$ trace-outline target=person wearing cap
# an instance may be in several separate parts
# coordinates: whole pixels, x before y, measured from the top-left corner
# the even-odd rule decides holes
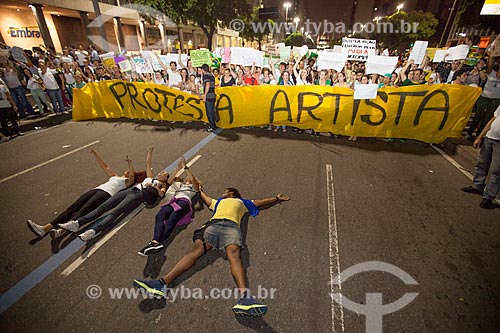
[[[383,79],[381,83],[379,84],[379,88],[391,87],[392,85],[391,81],[392,77],[392,74],[390,73],[386,73],[383,77]]]
[[[76,83],[75,84],[75,88],[83,88],[86,84],[86,82],[84,82],[83,77],[81,72],[77,71],[74,76],[75,78]]]

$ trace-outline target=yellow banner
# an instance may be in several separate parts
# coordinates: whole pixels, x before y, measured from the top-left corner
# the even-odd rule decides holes
[[[224,128],[231,128],[247,126],[284,125],[300,128],[351,136],[414,139],[431,143],[441,143],[448,137],[459,137],[470,116],[471,110],[481,92],[480,88],[457,85],[420,85],[407,87],[379,89],[377,98],[373,100],[354,100],[351,89],[316,86],[272,86],[226,87],[216,89],[217,96],[216,107],[218,119],[217,126]],[[207,122],[204,103],[196,96],[160,85],[113,80],[87,84],[83,89],[74,89],[73,120],[85,120],[99,118],[115,118],[154,119],[176,121],[197,120]]]

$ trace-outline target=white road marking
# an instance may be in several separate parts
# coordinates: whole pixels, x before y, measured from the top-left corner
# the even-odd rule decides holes
[[[473,181],[473,175],[447,154],[444,151],[437,147],[433,145],[431,146],[438,152],[448,161],[460,171],[471,181]],[[500,204],[500,200],[496,199],[494,201],[498,204]]]
[[[67,277],[89,258],[102,246],[118,232],[122,228],[136,216],[143,208],[145,207],[141,205],[124,218],[124,220],[122,221],[102,238],[94,244],[83,253],[61,273],[62,276]],[[193,159],[189,161],[186,165],[190,167],[202,156],[197,154]],[[181,175],[184,170],[180,170],[177,175]]]
[[[122,221],[97,242],[83,253],[71,264],[60,274],[66,278],[93,254],[122,228],[136,215],[141,211],[143,207],[139,206],[133,211]]]
[[[188,167],[191,167],[200,157],[201,159],[201,155],[198,155],[193,158],[193,159],[186,163],[187,168]],[[180,177],[185,171],[183,168],[176,173],[175,177]],[[178,163],[178,161],[175,162]]]
[[[86,148],[96,144],[100,142],[101,141],[95,141],[91,143],[84,146],[71,151],[49,160],[17,173],[7,177],[0,180],[0,184],[19,176],[25,174],[34,170],[41,167],[72,154]]]
[[[328,214],[329,226],[329,247],[330,269],[330,292],[332,296],[335,292],[336,293],[340,294],[339,310],[340,318],[340,324],[341,332],[345,332],[344,319],[344,315],[342,301],[340,275],[341,271],[340,270],[339,249],[338,242],[337,221],[335,204],[334,183],[332,167],[331,165],[326,165],[327,181]],[[331,297],[332,327],[332,332],[335,332],[335,312],[336,302],[333,297]],[[335,276],[337,276],[337,281],[334,281]],[[338,285],[338,288],[333,287]]]
[[[472,181],[473,180],[473,176],[469,171],[464,168],[457,162],[444,152],[444,151],[437,147],[433,145],[431,146],[438,152],[447,160],[460,171],[468,178]]]

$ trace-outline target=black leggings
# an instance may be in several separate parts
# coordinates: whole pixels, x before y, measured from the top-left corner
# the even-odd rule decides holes
[[[62,213],[58,216],[50,223],[54,227],[61,223],[65,223],[71,220],[75,220],[79,217],[84,215],[92,211],[111,197],[110,194],[105,191],[98,189],[93,189],[88,191],[82,195],[70,206]]]

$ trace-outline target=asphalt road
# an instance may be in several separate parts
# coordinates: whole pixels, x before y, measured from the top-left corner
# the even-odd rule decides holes
[[[305,135],[271,133],[263,129],[226,130],[195,152],[202,156],[192,167],[193,173],[202,179],[207,194],[216,197],[227,187],[237,187],[246,198],[256,199],[275,196],[279,191],[288,194],[293,200],[264,209],[257,218],[246,218],[242,225],[245,242],[243,257],[252,291],[275,289],[275,296],[261,299],[269,306],[269,313],[261,319],[238,319],[230,313],[235,299],[178,299],[173,302],[111,297],[108,288],[131,288],[133,278],[162,276],[189,248],[193,231],[211,216],[207,208],[198,207],[193,224],[175,232],[165,252],[149,258],[140,257],[136,253],[151,239],[156,209],[145,209],[128,222],[69,275],[61,275],[86,249],[80,248],[31,289],[19,287],[19,282],[40,266],[45,270],[56,249],[66,245],[59,255],[76,243],[51,244],[49,237],[33,243],[33,235],[26,226],[27,218],[43,225],[60,212],[82,193],[107,179],[88,152],[89,147],[96,149],[115,171],[122,172],[127,165],[123,160],[128,153],[138,170],[144,169],[147,146],[155,145],[153,164],[158,171],[166,167],[209,135],[196,124],[177,124],[126,122],[68,122],[0,145],[0,198],[1,295],[15,288],[27,293],[0,315],[0,330],[4,332],[68,331],[273,332],[365,332],[366,315],[349,310],[348,300],[364,305],[369,293],[382,293],[383,305],[396,301],[408,293],[419,293],[414,302],[382,318],[383,332],[498,332],[500,321],[500,210],[486,211],[478,207],[481,197],[462,193],[459,189],[470,181],[431,147],[424,144],[359,140],[353,143],[343,139],[315,138]],[[206,295],[213,288],[230,288],[234,286],[227,261],[220,253],[212,252],[198,261],[195,267],[176,281],[176,290],[201,288]],[[388,272],[370,270],[372,260],[393,265],[410,275],[418,283],[410,285]],[[342,281],[340,291],[336,274],[358,264],[362,272]],[[98,299],[90,299],[85,292],[90,285],[98,285],[103,292]],[[331,290],[343,294],[344,309],[330,297]],[[33,167],[31,171],[8,180],[3,179]]]

